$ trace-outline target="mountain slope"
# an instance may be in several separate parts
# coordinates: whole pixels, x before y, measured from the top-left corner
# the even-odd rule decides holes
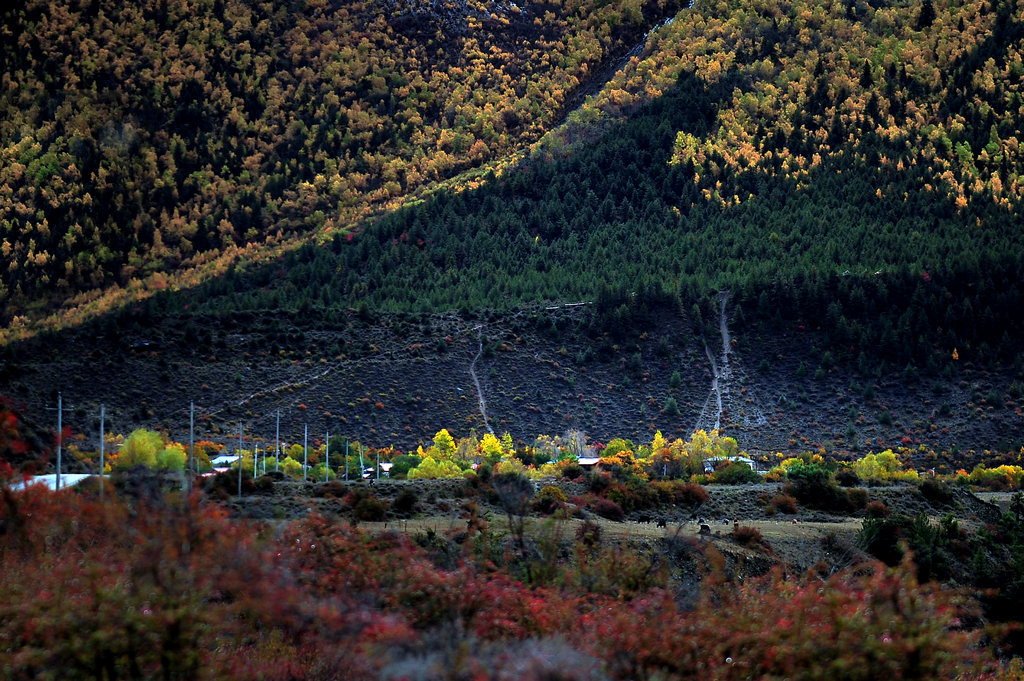
[[[578,424],[613,436],[619,423],[642,432],[661,426],[678,434],[696,422],[710,382],[703,349],[720,345],[719,291],[727,290],[731,337],[744,349],[748,376],[756,365],[770,413],[790,407],[770,428],[749,428],[743,446],[802,447],[809,443],[856,444],[874,418],[882,442],[904,437],[941,447],[991,445],[1005,452],[1019,449],[1024,293],[1024,232],[1020,216],[1022,11],[1016,2],[905,3],[724,1],[699,3],[651,33],[646,46],[552,133],[536,127],[529,150],[432,184],[398,204],[348,212],[358,229],[320,233],[306,245],[244,260],[207,283],[177,290],[154,277],[132,293],[146,298],[83,330],[139,357],[138,372],[152,372],[140,393],[158,396],[171,371],[208,376],[200,388],[226,419],[266,419],[281,399],[263,392],[253,409],[241,407],[250,380],[264,392],[285,363],[304,376],[346,371],[346,378],[284,402],[289,409],[314,403],[326,425],[337,413],[366,420],[354,429],[415,442],[415,429],[460,424],[483,427],[460,370],[480,351],[482,341],[494,349],[536,333],[534,358],[476,368],[485,392],[500,383],[500,396],[487,395],[488,411],[520,435]],[[28,361],[6,373],[41,404]],[[139,407],[139,394],[122,391],[121,400],[144,422],[159,410]],[[9,346],[7,356],[44,356],[48,337],[33,345]],[[541,308],[591,303],[571,321]],[[433,380],[444,396],[425,407],[417,391]],[[666,374],[678,366],[685,392],[672,394]],[[86,373],[96,388],[111,371],[92,364]],[[182,385],[175,396],[178,412],[196,386]],[[294,205],[293,216],[316,216],[316,204]],[[556,106],[533,112],[549,123],[561,115]],[[392,32],[417,25],[399,11]],[[797,422],[812,424],[813,435],[795,435]],[[362,410],[380,400],[387,411]],[[913,394],[904,410],[889,407]],[[592,379],[580,377],[596,358]]]
[[[349,229],[352,221],[458,172],[510,153],[552,126],[569,95],[605,63],[630,49],[673,3],[615,2],[469,2],[362,1],[146,0],[139,2],[36,0],[2,11],[0,118],[0,322],[29,324],[52,303],[86,304],[106,291],[128,288],[136,295],[192,280],[175,274],[256,253],[251,245],[284,243],[312,232]]]

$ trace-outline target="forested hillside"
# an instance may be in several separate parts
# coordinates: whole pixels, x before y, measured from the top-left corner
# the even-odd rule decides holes
[[[0,322],[23,324],[50,301],[86,302],[112,287],[159,291],[176,269],[205,267],[223,255],[233,260],[245,245],[286,242],[296,235],[350,227],[353,221],[421,188],[488,160],[500,158],[536,138],[560,117],[567,98],[605,63],[627,52],[664,13],[675,13],[677,4],[633,1],[475,2],[357,1],[145,0],[141,2],[32,0],[4,7],[0,27]]]
[[[723,0],[680,7],[581,3],[468,6],[296,3],[287,10],[235,2],[115,10],[92,3],[66,13],[44,4],[7,15],[6,31],[19,36],[5,80],[4,248],[8,316],[44,293],[127,285],[145,275],[150,291],[168,285],[159,273],[179,262],[194,264],[250,241],[316,233],[313,244],[258,267],[241,268],[194,291],[157,296],[142,312],[155,315],[283,309],[418,311],[508,309],[540,301],[594,301],[604,331],[637,330],[649,314],[686,314],[698,329],[713,320],[712,294],[729,288],[742,322],[821,328],[833,362],[847,360],[868,371],[881,361],[940,370],[957,359],[1013,358],[1021,336],[1021,253],[1022,8],[1014,1],[892,3]],[[569,92],[663,16],[675,16],[563,125],[508,162],[504,155],[557,122]],[[489,170],[437,186],[395,210],[372,209],[490,159]],[[109,32],[124,49],[96,48]],[[75,44],[96,47],[72,59]]]

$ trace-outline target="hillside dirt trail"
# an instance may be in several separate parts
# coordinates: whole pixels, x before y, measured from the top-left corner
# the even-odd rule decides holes
[[[471,363],[469,368],[469,372],[476,390],[480,413],[487,431],[492,435],[494,435],[487,413],[486,404],[480,381],[475,369],[477,362],[483,353],[482,336],[482,326],[478,328],[478,350]]]
[[[723,394],[727,394],[729,390],[729,382],[732,375],[729,358],[731,351],[731,339],[728,328],[728,318],[726,310],[726,305],[729,298],[729,291],[723,291],[718,294],[719,306],[719,327],[722,344],[721,354],[717,362],[707,343],[703,345],[710,364],[712,375],[712,380],[710,392],[693,429],[695,431],[702,428],[708,431],[721,429],[721,420],[724,410],[723,405],[724,401]],[[713,419],[710,408],[713,398],[715,407]]]

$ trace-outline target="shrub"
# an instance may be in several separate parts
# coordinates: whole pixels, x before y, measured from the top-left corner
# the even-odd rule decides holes
[[[588,484],[589,490],[594,493],[600,495],[612,485],[612,476],[608,473],[603,472],[601,473],[593,474],[589,477]]]
[[[647,483],[635,480],[627,483],[614,482],[603,492],[602,496],[617,503],[627,512],[655,507],[658,503],[659,498],[657,490]]]
[[[394,513],[401,517],[407,517],[412,514],[418,501],[418,497],[416,493],[413,489],[407,488],[401,491],[396,497],[392,503],[391,508]]]
[[[320,484],[315,487],[314,493],[316,497],[333,498],[344,498],[348,493],[348,488],[346,484],[336,480]]]
[[[672,504],[684,506],[699,506],[708,500],[708,492],[702,485],[675,480],[672,481],[657,481],[649,483],[650,488],[657,496],[657,503],[662,504]]]
[[[564,507],[567,502],[567,498],[564,492],[558,487],[551,485],[546,485],[540,491],[532,503],[533,509],[545,515],[549,515]]]
[[[851,488],[846,490],[846,495],[851,507],[856,510],[864,509],[868,502],[868,495],[867,490],[860,488]]]
[[[498,502],[506,513],[520,516],[525,514],[534,495],[534,483],[527,477],[517,473],[496,473],[493,478],[493,487]]]
[[[840,486],[847,487],[852,487],[861,483],[861,479],[851,467],[847,465],[842,465],[835,473],[835,480]]]
[[[884,503],[878,500],[872,500],[866,504],[865,511],[868,518],[884,518],[889,516],[891,512],[888,506]]]
[[[493,474],[493,466],[483,462],[476,470],[476,476],[474,482],[474,486],[478,486],[480,484],[485,484],[491,481]]]
[[[714,482],[720,484],[737,485],[741,484],[760,483],[761,479],[760,475],[756,472],[752,470],[750,466],[744,462],[731,462],[719,470],[715,471],[713,478]]]
[[[927,477],[922,479],[919,485],[919,490],[924,498],[931,502],[943,505],[948,505],[954,502],[954,493],[950,486],[945,482],[935,478]]]
[[[600,498],[592,505],[592,510],[600,516],[613,521],[621,521],[625,519],[625,514],[621,506],[615,502],[609,499]]]
[[[850,500],[846,493],[836,485],[829,470],[823,464],[797,462],[788,467],[787,474],[788,482],[785,489],[787,494],[794,496],[802,506],[837,513],[848,513],[852,508]]]
[[[741,545],[749,548],[757,546],[763,546],[764,542],[761,533],[756,528],[749,526],[739,526],[734,528],[731,534],[732,539]]]
[[[610,544],[585,551],[577,551],[575,568],[566,575],[566,582],[576,591],[580,593],[607,595],[616,599],[629,599],[656,588],[664,588],[667,582],[667,570],[657,554],[638,551],[628,545]]]
[[[589,520],[585,520],[577,529],[575,535],[576,542],[589,549],[593,549],[601,545],[602,541],[602,531],[600,525]]]
[[[362,532],[315,513],[269,532],[249,522],[230,522],[226,511],[195,497],[154,507],[110,497],[100,504],[92,496],[0,488],[0,626],[0,668],[10,680],[37,678],[242,679],[540,679],[600,678],[615,681],[642,679],[892,679],[1016,678],[978,644],[985,630],[968,628],[980,618],[959,593],[918,583],[907,564],[801,577],[777,570],[762,578],[730,580],[724,558],[710,546],[703,556],[710,570],[691,599],[666,588],[668,572],[657,558],[619,545],[602,545],[599,524],[581,524],[573,567],[554,589],[522,582],[494,562],[470,563],[457,543],[429,530],[424,535],[425,552],[403,534]],[[905,536],[928,539],[934,546],[961,535],[951,517],[936,525],[912,519]],[[559,636],[570,644],[545,644]],[[363,487],[357,501],[372,499]]]
[[[768,507],[773,512],[779,512],[787,514],[793,514],[797,513],[798,509],[797,501],[795,497],[785,494],[776,494],[770,501]]]
[[[689,640],[695,642],[686,649],[660,636],[643,647],[640,637],[650,638],[650,625],[635,633],[636,649],[617,642],[611,644],[646,662],[660,674],[645,674],[646,678],[731,679],[788,679],[800,681],[815,679],[913,679],[918,680],[962,677],[976,655],[973,643],[978,635],[958,630],[958,617],[966,617],[965,607],[956,598],[937,589],[921,587],[907,570],[879,570],[856,578],[844,573],[824,581],[810,579],[791,585],[780,572],[765,580],[753,580],[739,588],[732,585],[716,590],[717,601],[708,598],[699,606],[693,629],[688,631]],[[856,612],[872,612],[872,617],[849,616]],[[644,604],[654,611],[655,604]]]
[[[0,647],[0,665],[7,679],[55,678],[70,679],[123,678],[153,679],[228,678],[225,653],[203,644],[210,631],[216,630],[225,649],[238,649],[247,617],[269,589],[269,576],[255,551],[243,549],[248,532],[242,524],[232,524],[214,507],[198,507],[198,500],[152,507],[136,502],[131,510],[118,498],[101,504],[80,495],[21,495],[7,497],[0,513],[0,527],[10,527],[10,521],[18,519],[18,542],[6,537],[0,552],[0,639],[13,643]],[[255,577],[251,592],[236,590],[242,574]],[[70,603],[92,603],[95,607],[71,608]],[[24,572],[12,568],[15,564],[32,566]]]
[[[569,480],[575,480],[581,478],[585,473],[584,469],[576,463],[568,463],[562,470],[562,477]]]
[[[1014,465],[1003,465],[990,469],[980,464],[973,469],[968,477],[970,483],[984,489],[995,491],[1012,491],[1021,489],[1024,484],[1024,468]]]
[[[393,651],[386,657],[380,678],[407,681],[437,681],[441,679],[492,679],[496,681],[539,681],[555,679],[559,681],[583,681],[606,678],[601,672],[602,664],[596,654],[579,650],[559,636],[521,640],[483,641],[474,643],[469,655],[465,639],[441,633],[431,633],[422,640]],[[438,673],[443,669],[444,675]]]
[[[677,503],[689,505],[698,506],[706,502],[709,496],[707,490],[700,484],[688,483],[677,483],[676,496]]]
[[[116,466],[120,468],[128,468],[140,464],[149,467],[156,466],[158,456],[164,451],[164,444],[160,434],[154,431],[143,429],[137,429],[126,438],[115,458]]]
[[[239,487],[238,482],[239,469],[235,468],[204,479],[203,488],[213,497],[221,500],[225,500],[237,495]],[[242,495],[252,494],[256,486],[252,478],[242,474]]]
[[[957,529],[950,524],[936,525],[923,512],[915,516],[900,514],[887,517],[865,519],[858,535],[858,542],[862,548],[889,565],[894,566],[904,558],[904,546],[912,552],[919,579],[923,581],[946,578],[949,574],[951,558],[947,547],[951,534],[958,534]]]
[[[375,496],[368,494],[358,499],[352,508],[351,514],[354,520],[361,522],[376,522],[383,521],[386,516],[388,508],[386,503]]]
[[[413,455],[402,454],[395,457],[392,461],[393,465],[388,477],[395,479],[400,479],[405,478],[410,470],[417,467],[422,461],[421,457]]]

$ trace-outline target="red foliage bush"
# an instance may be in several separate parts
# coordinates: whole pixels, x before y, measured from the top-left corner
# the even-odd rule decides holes
[[[609,499],[600,498],[592,505],[592,510],[600,516],[613,521],[621,521],[625,519],[625,514],[621,506],[617,503]]]
[[[3,489],[5,500],[0,526],[14,528],[13,535],[0,545],[0,641],[0,666],[9,680],[41,677],[79,679],[132,677],[181,679],[240,678],[239,665],[253,657],[238,652],[261,643],[260,627],[273,622],[283,648],[294,647],[305,632],[306,621],[287,612],[293,606],[304,608],[279,575],[275,576],[249,527],[229,521],[217,507],[191,500],[173,505],[129,507],[118,501],[97,502],[71,492],[56,494],[33,488],[15,495]],[[278,661],[266,660],[266,670],[291,667],[283,655]],[[211,635],[218,637],[216,647],[207,642]]]
[[[798,512],[798,507],[796,498],[790,495],[784,494],[777,494],[769,501],[769,507],[775,512],[779,512],[787,514],[794,514]]]
[[[960,621],[972,612],[960,598],[935,586],[918,584],[909,565],[891,569],[880,567],[864,575],[839,574],[823,583],[816,579],[792,581],[779,572],[739,585],[711,576],[695,610],[683,613],[669,593],[656,593],[586,616],[579,640],[593,650],[605,651],[613,679],[646,679],[661,678],[712,681],[753,678],[811,680],[978,678],[986,656],[978,651],[978,633],[964,631]]]
[[[744,546],[749,547],[762,546],[764,541],[760,531],[753,527],[749,526],[739,526],[734,528],[731,534],[732,538],[738,543]]]
[[[872,500],[866,504],[865,508],[866,514],[869,518],[884,518],[889,516],[891,512],[889,508],[885,503],[878,500]]]
[[[47,442],[49,438],[44,430],[27,422],[11,400],[0,395],[0,482],[14,478],[19,472],[33,474],[42,470],[48,459],[52,448]]]
[[[321,678],[390,679],[426,654],[443,666],[433,678],[499,678],[489,672],[498,661],[511,665],[509,650],[525,655],[522,679],[565,678],[544,655],[617,680],[783,678],[795,679],[968,678],[992,660],[977,646],[979,634],[962,629],[974,612],[957,595],[933,585],[918,585],[908,564],[803,580],[776,574],[738,584],[725,579],[724,560],[711,549],[703,556],[710,566],[697,601],[684,610],[667,589],[667,573],[656,557],[614,545],[602,545],[595,532],[584,532],[556,587],[529,587],[487,562],[476,563],[467,539],[462,560],[442,570],[406,537],[396,533],[368,534],[316,514],[267,534],[261,527],[228,520],[225,513],[209,501],[171,496],[147,506],[36,489],[16,493],[0,486],[0,667],[9,681],[34,678],[241,679],[287,680]]]
[[[650,483],[650,487],[656,492],[658,502],[662,504],[672,504],[686,506],[698,506],[706,502],[708,498],[708,492],[703,486],[693,483],[673,480],[671,481],[655,481]]]

